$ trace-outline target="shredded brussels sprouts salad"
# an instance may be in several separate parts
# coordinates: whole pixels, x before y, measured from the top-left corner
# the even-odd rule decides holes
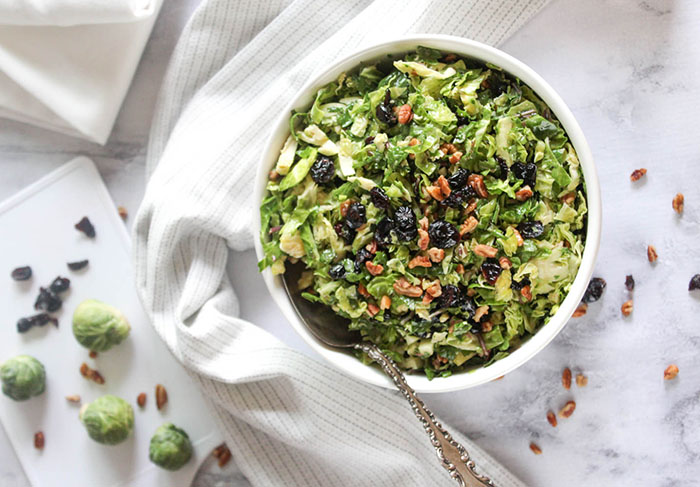
[[[290,119],[290,134],[269,177],[266,195],[261,206],[261,237],[265,256],[258,266],[281,275],[287,262],[301,261],[307,266],[299,284],[305,298],[328,306],[349,321],[349,328],[360,330],[364,339],[377,344],[405,370],[422,371],[430,378],[489,363],[504,357],[546,322],[560,307],[576,275],[583,254],[587,211],[584,184],[576,152],[550,109],[528,86],[492,65],[484,65],[420,46],[415,51],[358,68],[320,89],[307,112],[294,112]]]

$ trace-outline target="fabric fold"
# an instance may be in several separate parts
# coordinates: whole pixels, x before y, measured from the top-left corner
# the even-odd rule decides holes
[[[216,411],[217,419],[240,468],[254,486],[446,486],[455,485],[437,461],[432,446],[406,401],[396,392],[376,388],[349,378],[331,367],[290,348],[264,330],[240,318],[237,298],[225,270],[229,249],[240,250],[252,247],[251,221],[258,209],[251,196],[255,169],[272,124],[288,101],[309,77],[329,63],[361,47],[393,37],[416,32],[460,35],[496,45],[536,13],[548,0],[415,1],[408,4],[396,0],[270,1],[242,0],[234,4],[226,0],[205,0],[192,17],[178,44],[164,82],[152,128],[147,165],[150,181],[134,227],[134,258],[138,291],[156,330],[189,370]],[[455,432],[479,466],[500,487],[519,487],[525,485],[472,442]]]

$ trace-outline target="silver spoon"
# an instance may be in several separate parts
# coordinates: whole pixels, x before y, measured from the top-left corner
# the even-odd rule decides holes
[[[409,402],[416,416],[423,425],[442,465],[461,487],[494,487],[492,481],[486,477],[475,472],[475,465],[465,448],[445,430],[407,382],[403,374],[393,361],[388,357],[374,344],[363,341],[359,331],[348,329],[348,321],[336,314],[327,306],[311,302],[303,298],[298,287],[298,281],[305,266],[300,262],[294,264],[287,264],[286,272],[282,277],[285,289],[296,312],[302,322],[316,339],[328,346],[334,348],[361,350],[378,363],[387,375],[392,378],[395,385]]]

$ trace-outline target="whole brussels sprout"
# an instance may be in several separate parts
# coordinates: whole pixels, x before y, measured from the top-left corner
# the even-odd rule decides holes
[[[120,343],[127,337],[130,331],[130,325],[122,313],[114,307],[96,300],[89,299],[82,302],[75,310],[73,317],[73,333],[78,342],[85,347],[96,352],[103,352]]]
[[[6,361],[0,368],[0,375],[2,382],[2,390],[5,395],[17,401],[23,401],[43,393],[45,389],[46,376],[44,366],[36,359],[27,355],[19,355]]]
[[[80,413],[80,419],[85,426],[90,437],[95,441],[102,444],[111,445],[117,444],[125,440],[132,431],[134,423],[134,415],[132,406],[122,399],[113,395],[105,395],[82,407]]]
[[[149,458],[155,464],[167,470],[177,470],[186,464],[191,458],[193,449],[189,438],[186,432],[171,423],[165,423],[158,428],[151,439],[149,449]]]

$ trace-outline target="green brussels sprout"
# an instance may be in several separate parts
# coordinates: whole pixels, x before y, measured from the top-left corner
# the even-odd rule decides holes
[[[82,346],[97,352],[103,352],[120,343],[127,337],[130,331],[130,325],[122,313],[114,307],[96,300],[89,299],[82,302],[75,310],[73,317],[73,332],[76,339]]]
[[[43,393],[45,389],[46,376],[44,366],[36,359],[27,355],[19,355],[6,361],[0,368],[0,375],[2,382],[2,390],[5,395],[17,401],[23,401]]]
[[[187,433],[183,430],[170,423],[165,423],[158,428],[151,439],[149,449],[149,458],[155,464],[167,470],[177,470],[186,464],[191,458],[193,448]]]
[[[134,425],[134,415],[132,406],[124,400],[114,395],[105,395],[82,407],[80,413],[80,419],[86,428],[89,436],[95,441],[102,444],[110,445],[114,445],[123,441],[128,437],[132,430]]]

